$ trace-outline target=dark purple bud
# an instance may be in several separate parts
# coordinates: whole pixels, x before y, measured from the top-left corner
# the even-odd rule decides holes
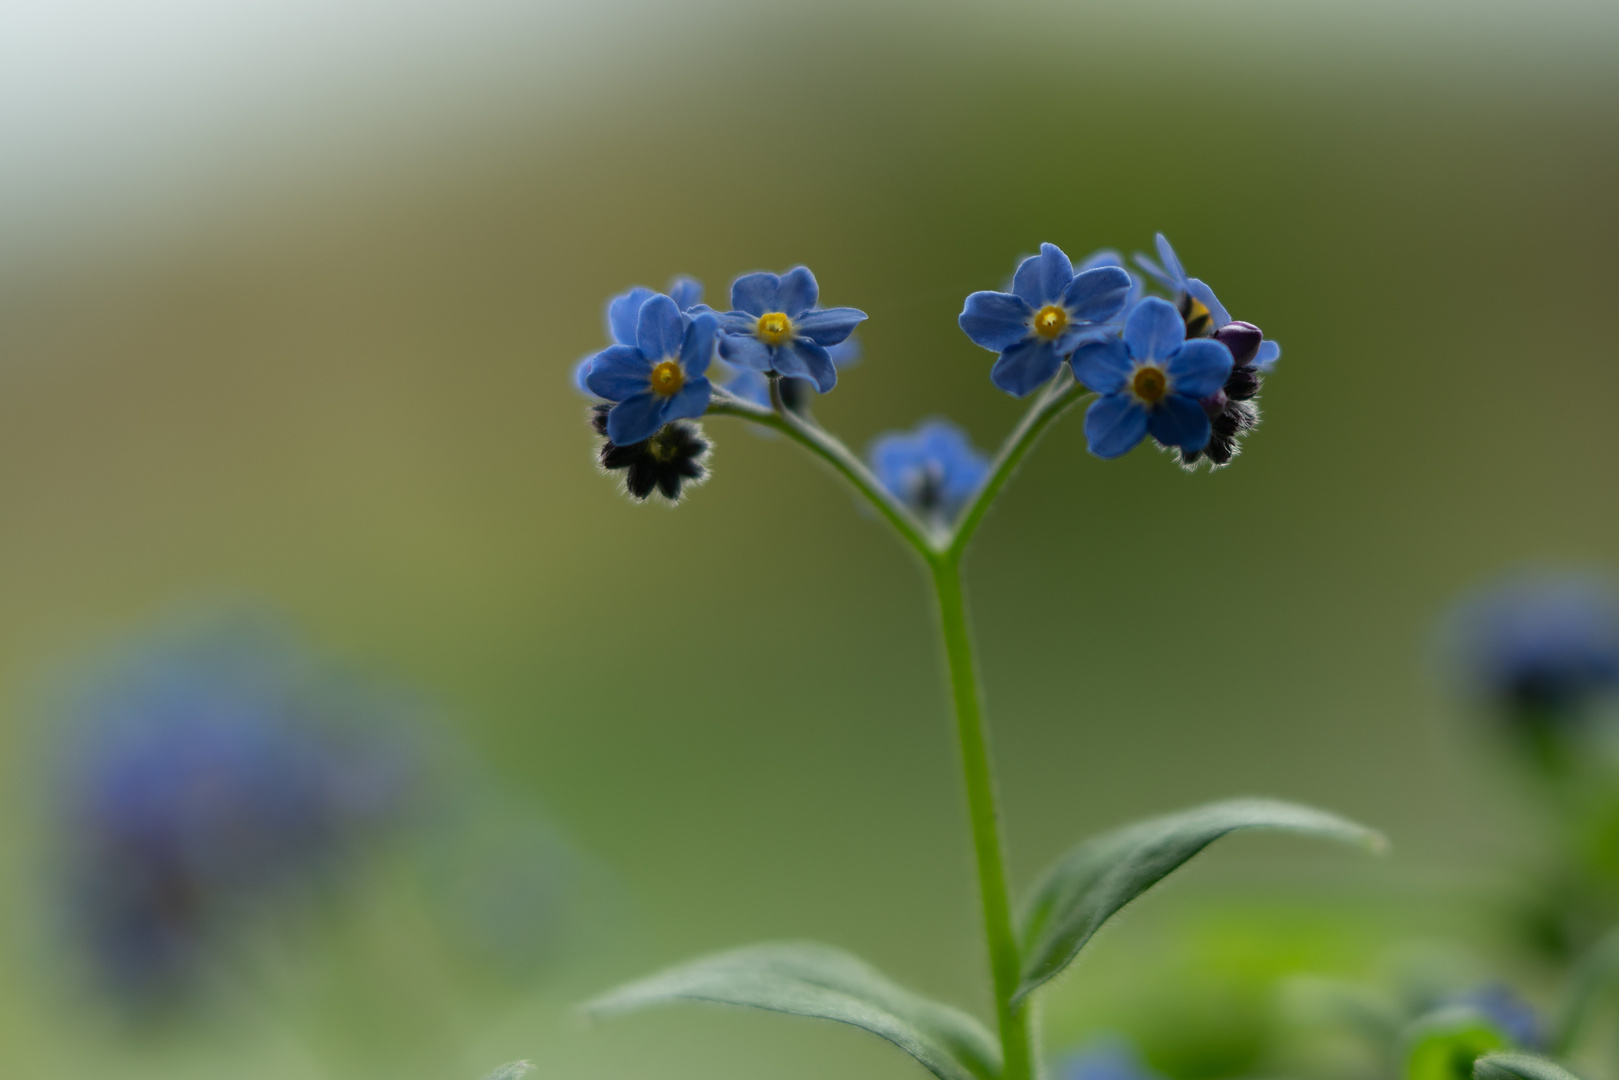
[[[1224,386],[1224,392],[1228,398],[1241,401],[1250,399],[1255,396],[1260,388],[1262,379],[1261,373],[1255,368],[1250,366],[1234,367]]]
[[[1221,415],[1224,411],[1228,402],[1227,394],[1222,390],[1209,397],[1200,399],[1200,403],[1208,417],[1212,420]]]
[[[1250,364],[1254,359],[1263,340],[1263,332],[1257,327],[1250,323],[1234,320],[1215,332],[1214,339],[1227,346],[1233,357],[1235,366],[1240,367]]]

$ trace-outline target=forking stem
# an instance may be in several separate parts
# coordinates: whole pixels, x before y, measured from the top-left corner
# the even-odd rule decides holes
[[[776,376],[771,377],[772,408],[758,406],[717,389],[708,413],[738,417],[783,433],[827,463],[865,497],[925,563],[934,589],[962,763],[1003,1062],[1002,1080],[1033,1080],[1038,1070],[1028,1003],[1014,1003],[1021,972],[1021,957],[1013,918],[996,789],[960,568],[971,540],[993,502],[1043,431],[1088,392],[1064,367],[1043,391],[997,452],[988,476],[948,530],[930,527],[882,485],[858,457],[813,421],[785,407]]]

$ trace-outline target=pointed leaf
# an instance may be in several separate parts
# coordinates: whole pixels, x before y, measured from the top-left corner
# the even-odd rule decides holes
[[[1574,1074],[1551,1060],[1535,1055],[1520,1053],[1491,1053],[1478,1058],[1474,1063],[1473,1072],[1474,1080],[1579,1080]]]
[[[490,1074],[485,1080],[517,1080],[531,1069],[532,1065],[526,1061],[515,1061],[502,1066]]]
[[[992,1080],[1000,1071],[999,1051],[989,1033],[972,1017],[903,989],[851,954],[816,943],[770,943],[701,958],[608,993],[584,1007],[590,1015],[609,1015],[681,1000],[713,1002],[836,1021],[871,1031],[907,1052],[941,1080]]]
[[[1238,829],[1267,829],[1304,833],[1357,843],[1377,850],[1387,845],[1381,834],[1332,814],[1299,805],[1264,799],[1242,799],[1210,804],[1176,814],[1130,825],[1080,844],[1044,874],[1025,906],[1022,920],[1023,980],[1016,995],[1019,1000],[1060,972],[1110,917],[1220,837]]]

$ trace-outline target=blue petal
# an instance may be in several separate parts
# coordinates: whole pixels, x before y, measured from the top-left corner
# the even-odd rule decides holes
[[[862,321],[868,319],[865,313],[850,307],[839,307],[805,312],[794,320],[796,332],[823,347],[834,346],[844,341]]]
[[[678,276],[672,280],[669,287],[668,294],[682,311],[686,311],[701,303],[703,288],[702,283],[689,276]]]
[[[621,345],[636,345],[636,333],[640,308],[645,301],[655,295],[655,291],[643,286],[635,286],[626,292],[611,299],[607,307],[607,328],[610,339]]]
[[[1188,452],[1202,450],[1207,444],[1211,434],[1210,420],[1202,406],[1194,399],[1178,393],[1171,393],[1160,400],[1151,411],[1148,420],[1148,429],[1156,440],[1166,446],[1177,446]]]
[[[603,350],[592,359],[590,371],[586,379],[587,388],[595,395],[611,401],[620,401],[649,391],[651,364],[639,350],[631,346],[615,345]]]
[[[1014,275],[1012,291],[1032,307],[1037,308],[1058,302],[1074,276],[1071,262],[1058,246],[1042,242],[1040,254],[1024,260]]]
[[[667,400],[648,391],[625,399],[608,413],[607,432],[609,440],[617,445],[623,446],[641,442],[649,438],[663,426],[663,407]]]
[[[755,335],[757,329],[758,317],[741,311],[733,311],[718,314],[719,328],[722,333],[749,336]]]
[[[1165,364],[1165,372],[1169,377],[1174,393],[1186,395],[1194,399],[1212,396],[1223,387],[1233,367],[1233,359],[1229,350],[1223,343],[1209,339],[1196,339],[1185,343]]]
[[[596,354],[591,354],[578,361],[574,369],[573,376],[574,385],[580,392],[589,396],[595,396],[589,389],[586,381],[593,363],[596,358]]]
[[[680,361],[688,379],[694,376],[702,376],[707,369],[714,351],[714,340],[717,332],[718,320],[713,314],[705,313],[693,319],[685,331],[680,350]]]
[[[752,336],[726,334],[719,339],[719,354],[725,361],[758,371],[771,371],[774,358],[771,348]]]
[[[837,371],[826,349],[805,338],[795,338],[776,349],[775,370],[785,376],[804,378],[814,383],[816,390],[823,394],[827,393],[836,385]]]
[[[780,278],[776,301],[779,307],[771,310],[779,310],[794,319],[815,306],[818,299],[818,285],[812,273],[807,267],[800,266],[791,270]]]
[[[1126,324],[1123,335],[1131,356],[1138,360],[1164,360],[1180,348],[1185,339],[1185,325],[1176,307],[1167,301],[1156,297],[1150,297],[1143,300],[1132,312]]]
[[[1082,345],[1118,337],[1121,326],[1115,322],[1108,323],[1072,323],[1053,342],[1053,347],[1058,354],[1066,356]]]
[[[863,351],[860,340],[852,335],[836,345],[826,346],[835,366],[841,370],[856,365],[862,357]]]
[[[765,271],[740,276],[733,284],[731,290],[731,308],[757,317],[780,309],[776,305],[780,279],[774,274]]]
[[[1218,330],[1232,321],[1227,311],[1216,297],[1211,288],[1197,278],[1186,279],[1185,287],[1187,292],[1209,309],[1212,319],[1212,330]]]
[[[707,410],[712,394],[712,384],[707,378],[699,376],[688,380],[679,392],[664,400],[662,408],[662,417],[664,422],[676,419],[701,417]]]
[[[1092,322],[1104,321],[1117,315],[1123,308],[1131,288],[1131,277],[1124,269],[1115,267],[1098,267],[1086,271],[1076,276],[1063,292],[1062,301],[1069,311],[1072,318]]]
[[[738,369],[731,379],[722,385],[731,394],[755,404],[767,407],[771,406],[768,377],[762,372],[750,367],[743,367]]]
[[[1118,250],[1105,248],[1092,253],[1076,266],[1076,272],[1081,272],[1103,266],[1115,266],[1123,269],[1126,265]]]
[[[1140,253],[1136,253],[1133,257],[1135,262],[1151,277],[1161,286],[1173,292],[1179,292],[1181,288],[1181,282],[1169,274],[1152,259]]]
[[[1253,366],[1263,372],[1270,372],[1281,355],[1281,348],[1278,343],[1272,340],[1265,340],[1261,344],[1255,358],[1252,362]]]
[[[958,321],[962,329],[973,342],[991,351],[1001,352],[1030,336],[1033,308],[1019,296],[1009,293],[980,290],[969,295]]]
[[[1128,348],[1122,340],[1113,340],[1081,346],[1073,355],[1071,365],[1077,379],[1092,391],[1104,394],[1111,394],[1122,390],[1128,382],[1133,369],[1129,359]]]
[[[1061,366],[1062,359],[1050,342],[1036,337],[1015,344],[1001,354],[992,368],[990,377],[995,386],[1007,393],[1021,398],[1048,382]]]
[[[685,322],[673,300],[660,294],[646,301],[642,306],[636,334],[637,346],[644,355],[654,363],[679,354],[684,336]]]
[[[1147,411],[1132,398],[1123,394],[1111,394],[1098,398],[1089,408],[1084,419],[1084,428],[1090,452],[1099,457],[1109,459],[1119,457],[1137,445],[1145,435],[1147,428]]]
[[[1186,274],[1177,255],[1165,236],[1160,232],[1155,235],[1155,244],[1163,269],[1176,281],[1183,284],[1186,280]]]

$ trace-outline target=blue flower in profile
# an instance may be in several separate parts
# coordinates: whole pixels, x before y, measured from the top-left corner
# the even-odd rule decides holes
[[[809,268],[800,266],[780,276],[766,272],[743,275],[732,284],[731,301],[733,309],[721,316],[720,356],[727,362],[762,372],[775,372],[785,377],[808,379],[820,393],[827,393],[836,385],[837,369],[828,349],[845,341],[867,315],[851,307],[818,308],[818,285]]]
[[[707,311],[693,318],[682,313],[673,299],[656,294],[643,302],[639,310],[634,345],[616,343],[597,355],[585,380],[590,391],[615,405],[608,414],[606,428],[608,439],[619,447],[644,442],[672,420],[698,418],[708,409],[712,388],[705,374],[713,353],[717,319]]]
[[[1523,574],[1463,601],[1450,615],[1451,644],[1463,677],[1477,693],[1514,713],[1537,719],[1573,719],[1598,697],[1619,692],[1619,595],[1610,579],[1590,572],[1540,573]]]
[[[1061,1060],[1054,1071],[1056,1080],[1163,1080],[1162,1076],[1150,1067],[1131,1043],[1117,1036],[1109,1036],[1097,1040]]]
[[[1115,458],[1129,451],[1150,432],[1159,443],[1199,452],[1209,442],[1212,428],[1203,401],[1219,393],[1234,365],[1230,352],[1221,342],[1204,339],[1186,341],[1185,325],[1173,305],[1157,297],[1147,297],[1132,311],[1120,338],[1083,345],[1073,356],[1074,375],[1099,396],[1086,413],[1084,428],[1091,453],[1103,458]]]
[[[949,522],[981,485],[989,469],[990,460],[973,446],[965,432],[947,420],[937,419],[924,422],[912,432],[893,432],[877,438],[867,454],[880,484],[921,515],[940,523]]]
[[[1040,254],[1024,259],[1014,275],[1011,292],[981,291],[970,294],[957,321],[970,340],[999,356],[991,372],[992,382],[1003,391],[1022,398],[1050,380],[1077,346],[1109,334],[1113,328],[1102,325],[1122,312],[1132,285],[1130,275],[1120,267],[1105,264],[1076,273],[1069,259],[1055,244],[1043,243]]]
[[[1231,318],[1210,287],[1200,280],[1187,276],[1173,248],[1162,233],[1157,233],[1155,239],[1159,262],[1141,254],[1135,255],[1136,263],[1175,297],[1176,304],[1186,324],[1188,334],[1193,337],[1210,335],[1231,322]]]

